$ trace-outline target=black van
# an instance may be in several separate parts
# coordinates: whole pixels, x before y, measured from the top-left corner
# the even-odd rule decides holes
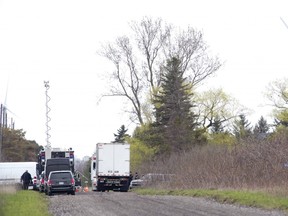
[[[55,193],[65,193],[73,195],[75,195],[75,180],[71,171],[67,170],[62,170],[58,171],[51,171],[49,174],[47,181],[45,185],[45,193],[50,196]]]

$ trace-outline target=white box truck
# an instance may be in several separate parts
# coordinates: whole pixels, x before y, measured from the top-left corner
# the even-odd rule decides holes
[[[96,143],[96,150],[91,159],[91,175],[92,191],[102,191],[117,190],[127,192],[129,188],[130,161],[130,144],[126,143]]]

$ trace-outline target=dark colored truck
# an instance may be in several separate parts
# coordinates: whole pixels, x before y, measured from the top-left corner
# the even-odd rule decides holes
[[[70,162],[68,158],[50,158],[52,159],[47,159],[46,164],[44,170],[44,174],[46,179],[48,177],[51,171],[69,170],[73,173],[74,173],[74,166],[70,166]]]
[[[43,188],[46,193],[46,182],[50,172],[52,171],[67,170],[71,171],[74,176],[75,182],[75,186],[81,186],[81,179],[79,174],[78,173],[74,168],[74,152],[71,147],[68,150],[64,149],[56,148],[54,148],[50,149],[41,149],[38,155],[38,161],[36,170],[38,183],[39,185],[39,190],[41,193]],[[42,181],[41,174],[43,171],[43,175],[44,183],[40,181]]]

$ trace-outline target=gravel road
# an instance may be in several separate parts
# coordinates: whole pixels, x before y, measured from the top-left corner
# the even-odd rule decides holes
[[[97,216],[95,215],[104,216],[165,216],[226,216],[283,216],[286,214],[276,211],[265,211],[253,208],[248,208],[225,204],[220,204],[216,202],[201,198],[186,197],[178,196],[146,196],[138,195],[132,192],[125,193],[121,192],[78,192],[75,196],[69,195],[55,195],[48,198],[50,202],[49,207],[49,212],[54,216]]]

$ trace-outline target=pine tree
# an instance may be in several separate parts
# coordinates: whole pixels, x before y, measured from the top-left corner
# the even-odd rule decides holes
[[[123,125],[117,130],[117,134],[114,134],[115,140],[112,142],[117,143],[123,143],[125,142],[125,138],[129,137],[129,135],[125,133],[129,130],[124,128],[126,127]]]
[[[238,140],[243,139],[249,137],[252,133],[250,124],[246,118],[247,117],[243,114],[240,114],[239,117],[240,118],[239,120],[235,120],[233,127],[233,132],[235,136]]]
[[[212,123],[211,130],[212,133],[219,133],[224,132],[224,126],[223,128],[222,123],[218,116],[216,116],[214,122]]]
[[[265,134],[269,131],[269,127],[266,120],[265,120],[263,116],[261,116],[257,124],[255,125],[254,130],[253,129],[254,134]]]
[[[173,149],[176,150],[181,150],[188,146],[191,143],[193,135],[193,130],[196,124],[194,123],[195,116],[191,110],[193,106],[191,102],[191,87],[185,78],[183,78],[183,72],[181,69],[181,64],[180,60],[176,58],[172,58],[172,59],[168,61],[163,74],[161,78],[161,86],[160,90],[158,94],[154,96],[155,115],[156,119],[154,126],[158,134],[158,141],[162,142],[161,145],[169,151]]]

